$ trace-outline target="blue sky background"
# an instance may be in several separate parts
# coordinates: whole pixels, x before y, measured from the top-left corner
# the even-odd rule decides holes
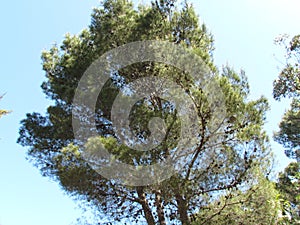
[[[25,158],[25,149],[16,144],[20,120],[25,118],[26,113],[35,111],[44,113],[49,103],[39,87],[44,79],[40,57],[41,51],[50,48],[56,41],[59,45],[66,33],[76,34],[89,25],[92,8],[100,3],[96,0],[56,0],[48,1],[28,0],[26,1],[8,1],[2,2],[0,10],[0,23],[1,27],[0,44],[1,48],[0,57],[0,93],[6,93],[5,97],[0,101],[0,108],[11,109],[12,113],[0,119],[0,225],[66,225],[75,221],[81,215],[81,211],[71,199],[64,195],[58,184],[42,177],[37,169],[32,166]],[[300,16],[299,12],[300,4],[299,0],[229,0],[225,1],[215,0],[192,0],[197,12],[215,37],[215,61],[218,66],[228,63],[237,70],[241,68],[245,70],[251,84],[251,99],[264,95],[269,98],[271,105],[271,110],[268,114],[266,128],[270,136],[276,130],[282,115],[287,107],[289,101],[275,102],[272,98],[272,82],[277,76],[284,61],[284,53],[283,49],[273,44],[274,37],[285,32],[291,35],[300,34]],[[287,162],[281,146],[272,141],[272,147],[277,156],[278,163],[277,170],[283,169]]]

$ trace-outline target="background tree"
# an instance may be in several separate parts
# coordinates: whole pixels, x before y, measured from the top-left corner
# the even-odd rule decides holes
[[[284,46],[286,50],[286,63],[285,67],[279,75],[278,79],[274,81],[274,86],[273,95],[276,100],[280,100],[283,97],[292,97],[299,98],[300,92],[299,70],[299,66],[300,58],[299,59],[300,51],[300,35],[294,36],[288,44],[288,35],[282,35],[275,39],[275,43],[279,45]]]
[[[277,190],[279,190],[281,194],[283,209],[283,215],[285,219],[285,221],[289,223],[290,224],[299,224],[300,222],[300,167],[299,162],[291,162],[284,171],[279,174],[279,178],[277,183],[276,186]]]
[[[282,97],[288,97],[292,98],[291,108],[285,113],[281,122],[279,126],[279,131],[275,135],[275,140],[281,144],[286,148],[285,152],[288,157],[299,160],[300,154],[299,150],[300,146],[300,82],[300,35],[293,37],[291,41],[287,44],[288,37],[284,35],[276,39],[276,43],[285,46],[287,52],[286,59],[287,60],[285,68],[280,73],[278,78],[274,82],[274,86],[273,95],[276,100],[281,100]]]
[[[293,162],[288,165],[284,172],[279,174],[279,179],[277,184],[277,188],[280,192],[283,198],[284,214],[286,214],[287,220],[290,224],[300,224],[300,182],[299,178],[300,174],[300,165],[299,167],[300,159],[300,64],[300,35],[294,36],[288,44],[288,36],[284,35],[276,39],[276,43],[284,46],[287,52],[286,59],[287,60],[286,65],[279,75],[278,79],[274,81],[274,87],[273,94],[275,99],[279,100],[283,97],[288,97],[292,98],[291,108],[286,111],[279,125],[279,131],[275,134],[274,139],[285,147],[285,153],[289,158],[298,160],[297,162]]]
[[[216,201],[222,202],[220,210],[229,213],[227,201],[234,202],[238,195],[245,195],[244,199],[235,203],[241,207],[246,203],[250,209],[266,207],[258,202],[247,203],[253,193],[252,188],[260,186],[269,171],[269,156],[268,138],[262,129],[268,104],[265,98],[247,102],[249,87],[247,79],[243,71],[239,73],[228,67],[218,72],[212,61],[213,38],[207,31],[205,25],[201,25],[192,7],[186,3],[178,9],[172,0],[153,1],[150,7],[140,6],[136,10],[132,3],[125,0],[105,0],[100,8],[94,10],[90,27],[78,35],[72,36],[68,34],[60,47],[54,46],[48,51],[43,52],[42,57],[46,80],[42,85],[45,95],[55,102],[49,107],[45,116],[35,112],[30,114],[21,123],[19,144],[29,147],[28,156],[41,171],[43,175],[55,179],[67,193],[79,200],[85,201],[87,205],[95,208],[99,213],[98,223],[117,221],[133,223],[162,224],[190,224],[204,210],[211,215],[216,211],[211,204]],[[140,40],[161,40],[168,41],[183,47],[201,57],[215,74],[215,80],[224,94],[226,116],[220,123],[218,129],[213,130],[209,127],[214,109],[209,106],[207,96],[192,77],[176,68],[153,62],[138,63],[113,72],[110,79],[101,91],[94,112],[83,106],[76,108],[84,111],[87,117],[95,119],[99,136],[86,141],[85,146],[92,151],[102,144],[118,159],[134,166],[148,165],[165,160],[168,154],[176,149],[181,124],[173,105],[154,94],[137,102],[132,110],[131,127],[141,142],[149,137],[150,133],[147,124],[153,116],[163,118],[167,126],[168,136],[153,150],[145,153],[133,152],[129,147],[122,144],[112,125],[110,112],[115,98],[132,81],[142,77],[152,76],[170,78],[185,90],[187,98],[193,99],[198,116],[201,129],[195,136],[197,141],[189,153],[187,162],[180,172],[174,175],[170,179],[152,185],[136,187],[118,184],[117,180],[109,180],[97,173],[82,157],[82,143],[74,137],[72,126],[72,110],[74,93],[80,79],[91,63],[108,50],[127,43]],[[267,208],[274,211],[276,204]],[[206,217],[207,223],[215,218]]]

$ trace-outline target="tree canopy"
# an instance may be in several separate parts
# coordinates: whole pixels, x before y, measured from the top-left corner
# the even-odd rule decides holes
[[[274,86],[273,95],[276,100],[280,100],[283,97],[293,97],[299,99],[300,95],[300,73],[299,69],[300,57],[299,59],[300,51],[300,35],[294,36],[288,43],[288,35],[282,35],[275,39],[275,43],[279,45],[284,46],[286,50],[286,64],[280,73],[278,77],[274,82]]]
[[[274,135],[274,139],[285,147],[285,153],[289,158],[298,160],[297,162],[293,162],[288,165],[283,172],[280,173],[278,181],[276,185],[281,194],[283,203],[283,211],[286,217],[286,221],[290,224],[299,224],[300,220],[300,152],[300,78],[300,35],[296,35],[288,42],[288,36],[284,35],[275,40],[277,43],[284,46],[286,50],[286,64],[279,75],[278,79],[274,81],[274,87],[273,94],[275,99],[279,100],[283,97],[287,97],[292,98],[291,107],[285,113],[279,125],[279,131]]]
[[[186,2],[180,7],[172,0],[153,1],[151,5],[135,8],[132,3],[126,0],[104,0],[101,6],[93,11],[91,26],[77,35],[66,34],[61,46],[54,45],[50,50],[42,52],[43,68],[46,78],[42,88],[46,96],[54,101],[47,109],[46,116],[36,112],[27,114],[21,125],[18,143],[28,147],[28,156],[44,175],[52,178],[57,181],[65,192],[98,211],[96,221],[100,224],[119,222],[131,224],[189,224],[204,221],[208,224],[215,222],[215,215],[221,215],[234,221],[245,221],[241,224],[254,224],[264,216],[260,213],[255,222],[250,219],[259,211],[267,213],[266,221],[276,221],[278,203],[270,199],[274,192],[262,199],[261,196],[271,184],[266,178],[270,169],[270,152],[267,135],[263,129],[268,102],[264,97],[249,102],[249,85],[244,71],[236,72],[228,66],[219,71],[213,63],[213,37],[199,20],[192,6]],[[185,91],[184,97],[193,101],[197,118],[195,122],[200,128],[193,138],[192,146],[183,151],[185,159],[183,167],[170,177],[162,181],[142,186],[126,185],[97,173],[83,157],[84,147],[93,153],[102,145],[118,160],[136,168],[131,176],[142,166],[162,162],[176,151],[182,126],[186,126],[179,118],[179,111],[172,102],[162,98],[156,92],[146,96],[135,103],[130,113],[130,127],[135,135],[137,143],[144,143],[152,134],[147,126],[153,117],[164,119],[166,134],[161,142],[150,151],[134,151],[122,141],[120,134],[115,131],[111,113],[115,99],[121,92],[125,96],[123,100],[127,103],[126,99],[134,91],[131,82],[148,76],[170,79]],[[202,59],[213,75],[212,79],[217,83],[224,100],[225,113],[214,129],[209,125],[213,123],[214,106],[209,104],[209,95],[195,78],[177,68],[157,62],[140,62],[110,72],[110,78],[105,84],[98,97],[95,110],[82,105],[73,105],[73,99],[78,85],[85,72],[93,62],[110,50],[131,42],[153,40],[166,41],[180,47]],[[89,138],[82,143],[73,132],[72,119],[88,123],[92,119],[96,125],[97,136]],[[201,71],[200,66],[195,64],[194,71]],[[93,79],[86,83],[92,88]],[[250,214],[242,212],[245,208],[249,209]],[[239,215],[233,215],[231,210],[236,210]],[[224,219],[223,225],[230,220]],[[74,115],[74,107],[78,113]]]
[[[294,36],[288,44],[288,37],[284,35],[279,37],[275,42],[285,47],[287,52],[286,57],[287,62],[285,66],[280,73],[278,78],[274,82],[274,86],[273,95],[276,100],[279,100],[283,97],[288,97],[292,98],[291,108],[285,113],[281,122],[280,121],[279,130],[275,135],[275,140],[281,144],[286,148],[285,152],[288,157],[299,160],[300,154],[300,112],[300,65],[300,35]]]

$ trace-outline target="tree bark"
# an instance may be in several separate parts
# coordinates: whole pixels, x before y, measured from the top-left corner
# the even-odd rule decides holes
[[[138,196],[144,212],[146,220],[148,225],[155,225],[155,221],[151,210],[150,208],[144,192],[143,191],[143,187],[138,187],[136,188]]]
[[[161,225],[166,225],[165,215],[164,212],[164,208],[162,203],[161,192],[160,190],[156,191],[155,192],[155,203],[157,211],[159,223]]]
[[[182,223],[182,225],[189,225],[190,223],[190,222],[187,211],[187,205],[186,201],[181,195],[178,191],[177,193],[175,193],[176,200],[178,208],[178,212],[180,217],[179,218]]]

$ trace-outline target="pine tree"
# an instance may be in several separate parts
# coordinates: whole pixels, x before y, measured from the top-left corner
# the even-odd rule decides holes
[[[284,46],[287,52],[286,58],[287,63],[279,75],[278,79],[274,81],[273,95],[276,100],[280,100],[284,97],[292,98],[292,101],[290,109],[286,111],[279,125],[279,131],[275,133],[274,139],[285,147],[285,153],[289,158],[298,160],[297,162],[293,162],[288,165],[283,172],[279,173],[279,178],[277,184],[277,188],[281,194],[283,205],[283,210],[287,223],[292,224],[299,224],[300,220],[300,191],[299,193],[300,184],[300,128],[300,69],[299,65],[300,61],[300,35],[294,36],[290,42],[287,44],[288,36],[284,35],[276,39],[276,43]]]
[[[79,34],[72,36],[68,34],[60,47],[54,46],[48,51],[43,52],[42,57],[46,81],[41,85],[47,97],[53,100],[53,105],[49,106],[45,116],[35,112],[30,114],[21,123],[19,144],[29,147],[28,156],[41,171],[43,175],[55,179],[67,193],[97,210],[100,224],[119,221],[139,224],[145,222],[150,225],[159,224],[189,224],[197,217],[198,212],[210,208],[211,202],[216,199],[225,202],[235,198],[238,190],[251,190],[252,186],[260,182],[257,171],[267,177],[269,157],[268,138],[262,128],[265,120],[265,113],[268,108],[267,100],[263,97],[248,102],[249,87],[247,79],[243,71],[237,73],[228,66],[219,72],[213,64],[212,54],[213,48],[213,37],[199,21],[192,6],[187,3],[178,8],[173,0],[162,0],[152,2],[151,6],[140,6],[136,10],[132,3],[125,0],[105,0],[100,8],[94,10],[90,27]],[[132,93],[130,82],[147,76],[170,79],[184,90],[186,98],[193,100],[198,120],[194,122],[202,128],[195,134],[192,148],[184,149],[185,160],[180,170],[167,179],[143,186],[125,185],[113,179],[108,179],[94,170],[90,162],[84,160],[82,145],[92,153],[102,144],[118,160],[135,167],[162,162],[176,149],[182,125],[178,111],[172,103],[154,94],[139,100],[131,110],[130,127],[136,135],[138,144],[143,142],[152,134],[147,126],[152,117],[158,117],[165,121],[166,136],[158,146],[147,152],[135,151],[121,142],[113,126],[111,112],[114,101],[120,93]],[[184,49],[200,58],[215,76],[211,78],[217,83],[224,98],[225,116],[219,121],[217,129],[212,130],[214,107],[209,104],[209,96],[191,76],[177,68],[157,62],[140,62],[114,71],[100,92],[94,112],[89,107],[73,105],[73,99],[78,85],[85,72],[93,62],[110,50],[132,41],[158,40],[167,42]],[[77,121],[95,120],[97,137],[87,139],[83,144],[74,134],[72,124],[72,112],[74,117],[74,108],[78,111],[78,115],[86,114],[84,118],[79,116]],[[126,96],[123,101],[127,103]]]

